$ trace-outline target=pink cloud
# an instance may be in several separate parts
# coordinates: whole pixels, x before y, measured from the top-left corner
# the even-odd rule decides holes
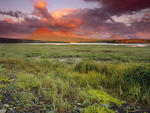
[[[144,32],[138,32],[137,35],[137,37],[145,39],[150,39],[150,33]]]
[[[5,18],[5,21],[9,23],[13,23],[13,20],[9,18]]]

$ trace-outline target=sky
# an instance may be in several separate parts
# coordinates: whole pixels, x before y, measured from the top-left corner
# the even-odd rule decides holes
[[[19,38],[26,37],[40,27],[45,27],[53,31],[62,31],[66,30],[81,36],[86,36],[90,38],[100,38],[98,39],[108,38],[114,35],[118,35],[122,38],[132,39],[130,38],[150,39],[150,0],[0,0],[0,37],[14,37]]]

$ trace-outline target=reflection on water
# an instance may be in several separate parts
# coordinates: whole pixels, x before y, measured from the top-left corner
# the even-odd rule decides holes
[[[150,44],[131,44],[117,43],[24,43],[22,44],[27,44],[40,45],[125,45],[133,47],[141,47],[150,46]]]

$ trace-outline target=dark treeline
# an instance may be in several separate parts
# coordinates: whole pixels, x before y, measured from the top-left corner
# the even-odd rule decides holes
[[[36,40],[38,41],[34,40],[29,40],[23,39],[19,39],[5,38],[0,38],[0,43],[42,43],[43,42],[44,44],[44,41],[40,41]]]
[[[150,43],[150,39],[123,39],[121,40],[102,40],[98,42],[109,43]]]
[[[81,41],[77,43],[150,43],[150,40],[148,39],[124,39],[122,40],[101,40],[97,41],[93,40],[95,41],[91,40],[86,42],[87,41]],[[57,41],[54,42],[50,41],[43,41],[35,40],[21,39],[6,38],[0,38],[0,43],[70,43],[68,42],[63,42],[59,41],[61,42]]]

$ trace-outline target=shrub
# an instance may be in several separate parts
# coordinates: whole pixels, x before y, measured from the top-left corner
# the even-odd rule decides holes
[[[95,71],[101,73],[105,73],[107,75],[112,75],[113,72],[114,74],[115,68],[116,67],[111,64],[106,63],[102,64],[92,61],[87,62],[89,61],[83,61],[81,62],[80,62],[77,64],[76,65],[74,69],[74,70],[79,72],[82,73],[88,73],[90,71]]]
[[[140,85],[146,87],[144,86],[148,86],[149,88],[150,84],[150,65],[137,65],[139,66],[135,66],[127,69],[124,74],[124,78],[126,82],[126,84],[135,85],[133,84],[139,83]]]
[[[149,100],[150,92],[150,65],[146,64],[142,65],[134,65],[126,70],[124,74],[123,73],[124,82],[125,80],[124,84],[123,89],[126,93],[127,95],[131,95],[132,96],[131,98],[135,100],[135,102],[141,101],[139,102],[146,104],[150,104],[150,98]]]

